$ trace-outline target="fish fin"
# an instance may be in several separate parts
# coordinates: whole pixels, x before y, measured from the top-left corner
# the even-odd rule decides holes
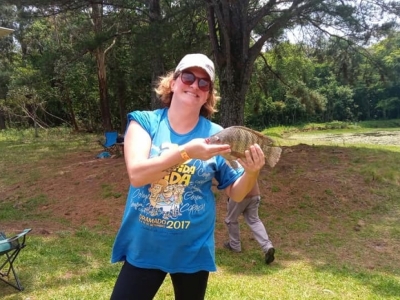
[[[237,158],[241,158],[241,159],[246,157],[245,154],[234,150],[231,150],[230,154],[229,152],[229,156],[231,157],[231,160],[236,160]]]
[[[228,128],[230,128],[234,129],[240,132],[240,131],[244,131],[254,135],[258,137],[261,141],[256,142],[258,143],[264,143],[268,146],[271,146],[275,144],[275,142],[273,139],[266,135],[260,132],[244,126],[232,126]]]
[[[237,159],[238,157],[234,155],[231,154],[234,152],[229,152],[231,153],[227,153],[220,156],[224,157],[224,159],[230,162],[231,161],[233,161]]]
[[[282,150],[280,147],[271,147],[270,153],[269,153],[268,157],[266,157],[268,165],[273,168],[276,165],[280,158]]]
[[[228,165],[232,167],[233,169],[237,169],[241,167],[241,166],[236,159],[236,157],[232,156],[229,154],[225,154],[223,155],[222,155],[226,161]]]
[[[233,161],[229,161],[230,166],[234,169],[237,169],[242,167],[237,160],[231,160]]]

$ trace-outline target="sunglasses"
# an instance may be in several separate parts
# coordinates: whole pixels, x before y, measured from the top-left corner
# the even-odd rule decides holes
[[[211,86],[211,82],[209,79],[201,78],[196,77],[193,73],[186,71],[185,71],[181,73],[181,81],[186,85],[192,85],[197,79],[198,81],[198,88],[202,91],[207,92],[209,91]]]

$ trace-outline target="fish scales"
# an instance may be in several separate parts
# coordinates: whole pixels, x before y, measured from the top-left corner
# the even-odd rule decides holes
[[[232,153],[221,155],[233,165],[237,165],[238,164],[233,162],[238,158],[245,158],[245,151],[249,149],[250,146],[256,143],[259,145],[263,152],[267,162],[272,168],[279,161],[282,149],[279,147],[273,147],[275,141],[259,132],[243,126],[232,126],[227,128],[226,128],[207,139],[208,143],[213,144],[230,144]]]

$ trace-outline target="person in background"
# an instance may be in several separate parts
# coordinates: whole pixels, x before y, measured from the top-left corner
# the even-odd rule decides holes
[[[124,299],[153,299],[168,273],[171,278],[176,300],[201,300],[205,298],[209,272],[216,271],[214,234],[216,214],[216,207],[212,184],[214,177],[218,182],[218,190],[224,190],[228,197],[240,202],[255,184],[260,170],[265,164],[264,154],[258,144],[254,144],[245,152],[246,157],[239,161],[243,168],[232,169],[221,155],[230,152],[230,145],[213,145],[206,142],[207,138],[224,128],[208,120],[215,111],[215,106],[218,99],[214,85],[215,74],[213,62],[203,54],[188,54],[182,58],[175,70],[160,79],[156,91],[165,107],[152,111],[135,111],[128,114],[128,123],[124,141],[126,167],[130,183],[124,214],[112,250],[111,263],[122,262],[122,267],[114,286],[111,296],[111,300]]]
[[[265,263],[269,264],[273,262],[275,258],[275,250],[266,230],[264,225],[260,219],[258,213],[259,206],[261,198],[260,195],[260,190],[257,182],[246,197],[239,203],[228,198],[227,209],[227,214],[225,220],[228,230],[230,240],[224,243],[224,247],[234,252],[241,252],[240,232],[238,219],[241,214],[243,214],[245,220],[253,233],[254,237],[261,247],[265,256]]]

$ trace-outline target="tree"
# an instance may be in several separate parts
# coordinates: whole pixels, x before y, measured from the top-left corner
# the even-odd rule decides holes
[[[314,30],[331,35],[337,35],[344,39],[348,39],[354,42],[368,40],[384,25],[388,27],[388,24],[370,25],[371,20],[378,18],[377,12],[392,14],[399,13],[399,2],[381,0],[356,2],[352,0],[335,1],[327,0],[298,0],[288,1],[272,0],[266,1],[244,0],[238,1],[216,0],[204,0],[207,4],[208,23],[211,43],[219,79],[221,95],[221,124],[226,127],[231,125],[244,123],[244,111],[246,94],[249,86],[255,60],[267,43],[273,44],[279,39],[284,37],[284,33],[296,26],[307,29],[311,36]]]
[[[9,83],[13,65],[13,49],[12,36],[9,36],[9,31],[4,31],[4,33],[0,35],[0,100],[6,101],[6,97],[8,90],[8,83]],[[16,17],[16,12],[11,5],[2,5],[0,8],[0,27],[11,28]],[[6,116],[4,111],[0,106],[0,130],[6,129],[6,122],[5,118]]]
[[[396,2],[383,6],[385,0],[367,1],[337,1],[327,0],[267,1],[245,0],[237,1],[215,0],[170,1],[98,0],[6,0],[16,17],[6,14],[15,26],[14,39],[8,39],[12,50],[0,53],[0,98],[4,99],[10,86],[10,80],[14,75],[13,90],[18,91],[25,83],[14,70],[26,67],[32,68],[36,73],[30,84],[50,115],[41,116],[42,120],[51,126],[58,126],[64,119],[76,129],[95,131],[111,128],[125,129],[127,111],[157,108],[159,102],[153,92],[154,84],[160,75],[173,69],[186,53],[199,52],[213,56],[217,73],[216,81],[222,97],[216,121],[226,126],[248,122],[259,127],[338,117],[345,119],[379,117],[385,112],[387,117],[396,116],[398,111],[396,107],[399,88],[398,53],[398,44],[395,39],[377,49],[362,43],[370,39],[383,39],[393,23],[369,26],[369,17],[378,13],[372,9],[388,10],[397,8]],[[288,38],[290,31],[298,36],[308,33],[306,38],[295,44],[293,38]],[[320,111],[326,101],[328,110],[325,114]],[[0,17],[6,6],[1,4]],[[3,104],[11,104],[8,99]]]
[[[55,0],[17,0],[18,5],[28,8],[32,13],[43,18],[58,16],[69,19],[75,30],[67,30],[75,52],[74,56],[65,56],[65,67],[70,67],[73,62],[86,55],[90,55],[95,58],[98,81],[99,99],[99,106],[101,113],[101,121],[104,130],[109,130],[116,124],[123,129],[125,124],[126,109],[138,106],[130,104],[126,99],[147,99],[152,101],[145,107],[141,104],[140,109],[156,108],[159,101],[152,92],[151,97],[146,98],[147,92],[137,95],[144,87],[151,92],[154,82],[187,53],[189,48],[199,51],[206,51],[203,43],[197,43],[197,40],[208,40],[204,8],[198,5],[197,1],[191,2],[181,1],[170,3],[157,0],[145,1],[118,0],[110,1],[99,1],[85,0],[79,1]],[[67,92],[73,88],[65,86],[62,74],[58,74],[59,84],[63,89],[62,95],[66,102],[71,102]],[[113,52],[122,53],[123,59],[118,58]],[[129,87],[137,81],[139,88]],[[113,101],[118,103],[120,109],[116,110]],[[115,64],[111,66],[107,63],[111,58]],[[120,122],[113,116],[118,112]],[[59,66],[58,73],[65,73]],[[114,85],[110,87],[110,75]],[[137,75],[151,71],[143,76]],[[69,109],[71,117],[73,112]]]
[[[76,46],[82,46],[78,54],[82,56],[89,53],[95,57],[98,82],[99,98],[99,105],[101,116],[102,126],[104,130],[112,130],[110,106],[110,101],[108,95],[106,62],[107,54],[114,45],[116,37],[120,35],[121,28],[117,17],[119,12],[118,10],[113,10],[107,1],[92,1],[88,0],[82,1],[70,1],[60,0],[56,1],[42,0],[21,0],[16,2],[20,5],[29,8],[32,14],[38,15],[44,17],[48,17],[56,15],[66,14],[69,12],[74,12],[79,15],[89,16],[80,23],[87,29],[79,28],[79,32],[70,32],[71,38],[76,42]],[[70,99],[67,95],[65,99]],[[67,92],[66,88],[63,92]]]
[[[41,83],[40,80],[40,76],[37,76],[38,72],[29,66],[27,67],[22,67],[18,68],[11,79],[10,86],[8,93],[8,104],[6,105],[1,104],[8,114],[13,115],[22,120],[27,120],[24,122],[30,125],[34,125],[35,131],[35,136],[39,136],[37,131],[38,127],[45,128],[49,126],[41,119],[41,115],[45,115],[47,112],[45,108],[46,104],[44,100],[40,98],[36,90],[36,86],[40,88]]]
[[[259,125],[265,128],[267,124],[272,126],[272,123],[283,124],[294,124],[303,121],[318,118],[318,114],[325,109],[325,97],[317,91],[317,86],[314,85],[315,65],[313,57],[309,55],[310,48],[301,44],[292,44],[288,42],[282,42],[277,44],[274,48],[262,54],[257,58],[250,83],[250,88],[246,96],[246,107],[245,116],[246,125],[258,123],[264,121]],[[279,110],[279,119],[272,115]],[[275,102],[283,102],[277,105],[275,110]],[[270,104],[262,102],[271,102]]]

